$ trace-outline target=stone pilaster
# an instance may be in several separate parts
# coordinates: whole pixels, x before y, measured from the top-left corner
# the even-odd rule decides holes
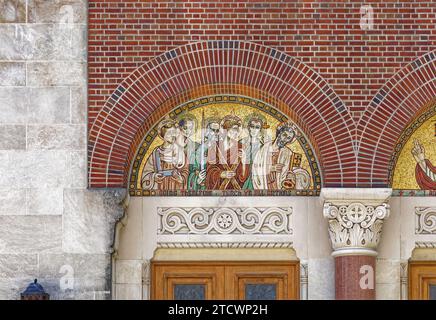
[[[329,223],[329,234],[333,250],[332,255],[335,259],[335,269],[336,299],[375,299],[375,258],[377,254],[377,247],[382,234],[383,221],[388,218],[390,213],[388,201],[391,194],[391,189],[327,189],[322,190],[322,196],[324,201],[323,214]]]

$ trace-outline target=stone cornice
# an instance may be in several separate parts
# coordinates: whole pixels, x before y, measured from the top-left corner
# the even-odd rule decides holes
[[[335,204],[344,203],[361,202],[367,204],[378,205],[387,202],[390,198],[392,194],[392,188],[323,188],[321,191],[321,199],[326,202],[331,202]]]

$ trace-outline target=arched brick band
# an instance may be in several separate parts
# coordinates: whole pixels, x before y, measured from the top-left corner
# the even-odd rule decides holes
[[[321,76],[301,62],[272,48],[248,42],[234,41],[208,41],[188,44],[165,53],[151,60],[136,70],[123,81],[108,100],[90,127],[88,141],[88,149],[89,187],[126,187],[126,176],[129,171],[131,150],[137,147],[139,142],[135,135],[146,119],[165,102],[178,95],[206,85],[234,84],[249,87],[254,91],[262,91],[282,102],[288,107],[286,114],[295,116],[308,137],[312,137],[312,143],[318,151],[324,178],[324,184],[330,186],[343,185],[355,179],[353,166],[355,156],[351,140],[351,134],[354,124],[349,112],[341,100]],[[226,92],[231,95],[238,92]]]
[[[358,147],[357,182],[358,186],[386,187],[389,183],[389,163],[395,147],[402,132],[415,117],[422,112],[423,107],[427,106],[436,96],[436,51],[428,53],[409,64],[397,73],[380,89],[367,108],[357,126],[357,134],[360,138]]]

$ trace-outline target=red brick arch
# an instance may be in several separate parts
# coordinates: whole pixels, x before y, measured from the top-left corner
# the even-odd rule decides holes
[[[235,41],[210,41],[189,44],[164,53],[141,66],[122,82],[105,104],[90,127],[88,141],[88,167],[89,187],[125,187],[133,154],[140,142],[139,136],[145,122],[153,116],[159,115],[159,109],[170,101],[179,101],[181,97],[193,97],[204,93],[200,88],[215,88],[215,92],[231,94],[256,94],[267,99],[272,98],[285,106],[283,111],[296,121],[310,139],[317,152],[323,172],[324,185],[330,186],[343,185],[355,178],[353,166],[355,157],[351,140],[354,124],[349,112],[342,101],[320,75],[303,63],[273,48],[249,42]]]
[[[398,72],[380,89],[367,108],[357,126],[358,137],[360,135],[357,169],[357,183],[361,186],[389,186],[389,163],[400,135],[410,122],[418,116],[436,97],[436,51],[432,51],[413,61]]]

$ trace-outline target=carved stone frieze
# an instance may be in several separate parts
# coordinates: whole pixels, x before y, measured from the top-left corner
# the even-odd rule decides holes
[[[292,234],[291,221],[292,208],[269,207],[265,208],[240,207],[194,208],[171,207],[173,208],[158,207],[159,223],[159,227],[158,234],[165,235],[177,234],[200,235],[221,235],[267,234]]]

